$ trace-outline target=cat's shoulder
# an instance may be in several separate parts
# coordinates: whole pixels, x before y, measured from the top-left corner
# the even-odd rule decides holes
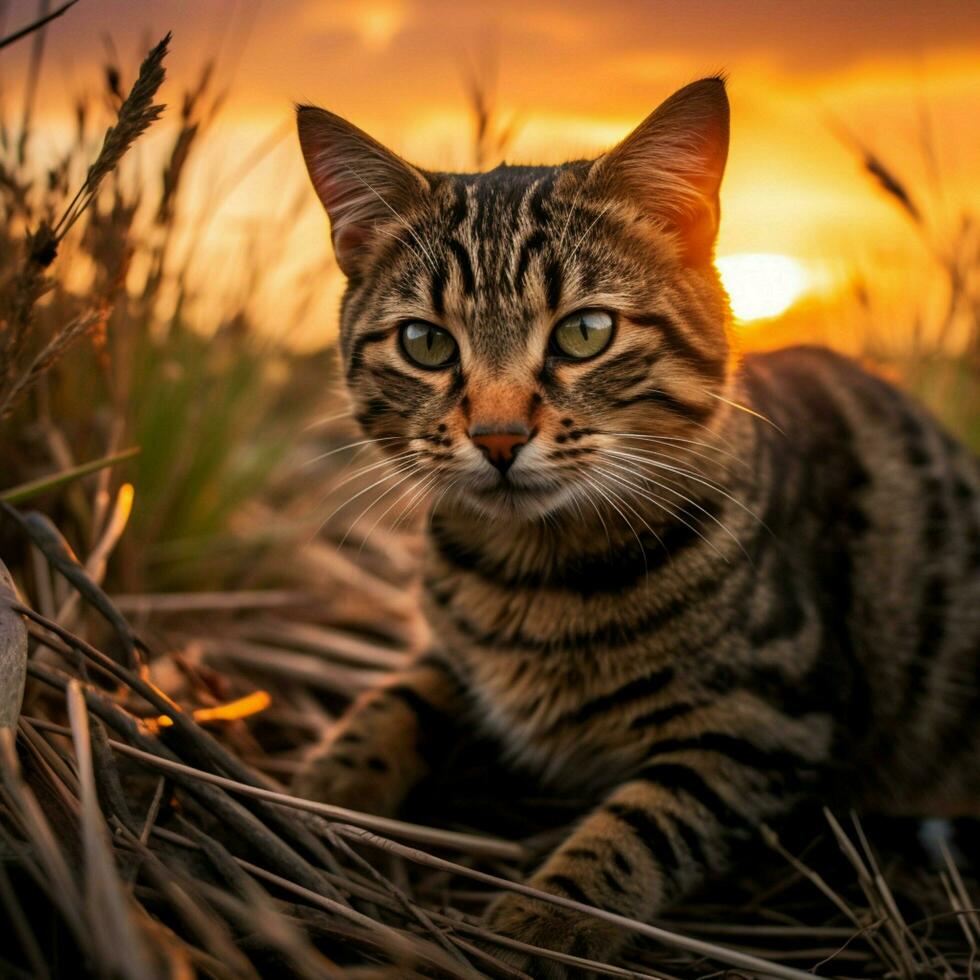
[[[923,424],[929,419],[928,412],[913,398],[873,366],[827,347],[818,345],[796,345],[745,355],[741,361],[735,390],[766,417],[782,419],[784,425],[791,428],[802,418],[807,419],[807,428],[813,425],[829,432],[838,431],[845,420],[848,426],[862,426],[874,420],[889,420],[893,426],[897,419],[916,417]]]
[[[776,348],[771,350],[747,353],[741,359],[742,369],[750,372],[758,370],[763,371],[797,373],[805,370],[814,373],[837,372],[861,375],[869,377],[876,376],[874,372],[854,358],[826,346],[814,344],[800,344]]]
[[[754,386],[783,387],[812,389],[817,386],[830,392],[848,390],[856,392],[886,388],[897,392],[895,386],[875,367],[828,347],[820,345],[793,345],[767,351],[748,353],[741,358],[739,370],[745,381]]]

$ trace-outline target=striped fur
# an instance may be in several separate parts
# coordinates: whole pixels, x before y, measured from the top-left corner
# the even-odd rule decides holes
[[[726,867],[760,822],[776,820],[807,801],[833,801],[895,813],[976,814],[980,800],[980,465],[918,406],[844,357],[813,347],[734,360],[729,347],[727,302],[705,247],[717,228],[717,192],[727,139],[727,104],[721,82],[709,80],[684,89],[618,148],[599,160],[552,168],[502,167],[483,175],[424,174],[425,189],[405,196],[404,164],[393,156],[371,172],[400,191],[398,215],[375,213],[361,236],[343,306],[342,345],[355,415],[431,499],[424,602],[439,647],[354,705],[297,785],[308,796],[392,813],[415,781],[436,765],[456,726],[477,724],[499,738],[514,764],[532,768],[554,792],[590,793],[597,807],[531,877],[534,886],[643,919]],[[602,924],[517,895],[493,907],[493,927],[523,940],[601,959],[614,956],[623,937]],[[574,364],[549,354],[549,331],[565,314],[585,307],[609,310],[616,320],[614,341],[595,359]],[[316,182],[329,168],[316,154],[351,153],[353,127],[317,110],[301,110],[301,133],[311,172],[329,211],[335,189]],[[459,362],[436,372],[411,365],[397,343],[398,326],[413,318],[449,329],[459,345]],[[486,421],[525,424],[532,436],[504,478],[482,458],[467,433]],[[557,964],[521,964],[539,976],[563,976]]]

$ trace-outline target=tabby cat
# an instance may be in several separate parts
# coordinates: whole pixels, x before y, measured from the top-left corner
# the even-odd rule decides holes
[[[342,306],[342,351],[355,417],[395,463],[392,478],[431,494],[424,576],[426,614],[439,645],[354,704],[298,781],[298,793],[355,808],[392,814],[415,783],[438,763],[459,723],[498,737],[512,762],[535,772],[554,793],[586,793],[596,805],[529,879],[539,889],[644,920],[730,864],[753,829],[807,800],[829,800],[894,813],[975,814],[980,797],[980,465],[924,411],[886,382],[824,348],[800,347],[736,359],[729,342],[730,311],[712,259],[729,137],[729,108],[723,80],[709,77],[679,90],[614,149],[595,159],[552,167],[502,166],[482,174],[434,173],[411,166],[349,123],[319,108],[298,109],[299,138],[312,181],[330,219],[337,261],[349,280]],[[615,957],[625,936],[606,923],[522,896],[508,895],[491,908],[492,929],[524,941],[601,960]],[[565,976],[559,963],[523,963],[535,976]]]

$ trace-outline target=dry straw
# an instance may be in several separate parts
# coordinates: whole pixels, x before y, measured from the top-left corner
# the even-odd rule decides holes
[[[89,169],[84,182],[53,229],[56,241],[63,238],[96,196],[105,177],[112,173],[131,146],[161,115],[166,106],[152,102],[165,78],[164,59],[167,53],[171,36],[170,32],[151,50],[142,63],[135,83],[119,108],[116,123],[107,129],[99,155]]]

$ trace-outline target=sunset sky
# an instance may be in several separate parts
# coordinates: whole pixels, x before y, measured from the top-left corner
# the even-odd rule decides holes
[[[50,30],[39,112],[52,147],[67,130],[73,92],[97,88],[108,36],[131,74],[148,42],[173,29],[174,37],[166,95],[173,104],[207,57],[216,56],[231,97],[195,164],[201,199],[214,188],[213,174],[228,171],[288,118],[293,101],[312,101],[339,112],[420,164],[440,168],[469,166],[470,128],[463,77],[474,65],[496,81],[496,97],[504,120],[517,125],[509,160],[547,162],[594,154],[623,135],[672,90],[697,77],[722,70],[728,74],[733,108],[733,143],[723,199],[723,227],[718,253],[744,288],[756,276],[794,276],[803,294],[839,290],[854,274],[872,272],[886,294],[917,276],[924,254],[904,222],[873,189],[839,132],[851,131],[888,161],[919,195],[939,234],[967,208],[980,211],[980,2],[976,0],[795,0],[688,0],[684,2],[478,0],[294,0],[82,1]],[[283,209],[304,176],[291,134],[221,206],[211,233],[233,262],[237,235]],[[5,110],[18,106],[28,46],[22,44],[0,55]],[[309,209],[286,252],[308,256],[323,247],[324,221]],[[4,33],[33,17],[36,2],[6,3]],[[758,252],[790,260],[768,265],[743,259]],[[934,149],[935,165],[922,146],[927,140]],[[319,327],[329,333],[329,311]]]

